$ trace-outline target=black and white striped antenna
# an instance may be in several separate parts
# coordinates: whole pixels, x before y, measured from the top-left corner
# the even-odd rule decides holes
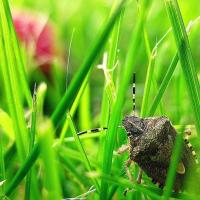
[[[88,133],[97,133],[104,130],[105,130],[109,129],[105,127],[101,128],[96,128],[84,131],[77,133],[78,135],[82,135]]]
[[[133,113],[135,116],[136,104],[136,73],[133,73],[133,81],[132,90],[132,94],[133,96],[132,95],[133,105]]]
[[[132,101],[133,105],[133,113],[135,116],[136,104],[136,94],[135,96],[136,92],[136,73],[133,73],[133,78],[132,93],[133,96],[132,97],[133,103]],[[101,131],[107,130],[109,128],[105,127],[102,127],[104,128],[96,128],[84,131],[77,133],[79,136],[87,133],[97,133]],[[121,128],[123,126],[117,126]]]

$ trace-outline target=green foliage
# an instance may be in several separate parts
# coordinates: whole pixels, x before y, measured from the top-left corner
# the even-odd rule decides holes
[[[178,4],[177,0],[154,1],[144,0],[138,1],[114,0],[111,5],[107,0],[87,1],[77,0],[75,4],[73,1],[27,1],[15,0],[11,1],[5,0],[0,2],[0,78],[0,141],[0,194],[1,198],[20,199],[55,199],[76,198],[99,199],[167,199],[171,198],[182,199],[196,199],[198,194],[193,189],[196,183],[194,177],[186,180],[188,191],[177,193],[173,192],[173,184],[181,153],[184,129],[190,127],[192,131],[191,143],[193,144],[199,158],[200,152],[199,134],[200,130],[200,88],[199,81],[200,67],[198,43],[199,23],[200,19],[197,15],[200,11],[197,0]],[[167,177],[166,185],[163,190],[152,184],[150,178],[144,174],[142,184],[137,184],[135,180],[138,174],[138,168],[136,164],[130,167],[134,179],[133,183],[126,177],[124,163],[130,155],[126,153],[120,156],[116,154],[116,150],[123,144],[128,143],[125,131],[121,127],[121,121],[123,117],[132,111],[132,83],[131,79],[133,72],[136,72],[136,114],[144,117],[158,115],[168,115],[178,132]],[[57,48],[48,72],[43,72],[40,63],[36,62],[37,57],[34,53],[36,47],[32,44],[28,47],[18,39],[11,15],[15,16],[19,7],[36,18],[29,10],[41,11],[45,14],[40,19],[42,23],[37,28],[43,24],[52,26],[58,39],[53,46]],[[107,127],[106,131],[78,136],[77,131],[90,128]],[[123,191],[127,188],[131,188],[131,192],[124,198]],[[191,19],[187,31],[185,25]],[[47,38],[53,33],[49,32],[43,39]],[[195,173],[190,176],[199,178]],[[68,53],[64,52],[67,45]],[[23,21],[30,20],[23,17]],[[33,98],[30,96],[33,89]],[[32,87],[37,84],[37,89]],[[47,22],[43,19],[49,18]],[[39,35],[43,32],[41,28]]]

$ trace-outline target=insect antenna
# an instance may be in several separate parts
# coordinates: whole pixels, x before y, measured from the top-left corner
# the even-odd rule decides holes
[[[132,92],[133,108],[133,113],[135,116],[136,104],[136,73],[133,73],[133,79]]]
[[[135,96],[136,90],[136,73],[133,73],[133,82],[132,89],[132,93],[133,97],[132,95],[133,103],[133,113],[135,116],[136,102],[136,94]],[[84,131],[78,132],[77,135],[81,135],[89,133],[96,133],[100,132],[104,130],[105,130],[109,129],[106,127],[102,127],[104,128],[96,128]],[[118,128],[123,128],[123,126],[118,126]]]
[[[89,133],[96,133],[109,129],[107,127],[103,127],[101,128],[96,128],[88,130],[82,131],[77,133],[77,135],[81,135]],[[123,128],[124,130],[124,127],[120,125],[119,124],[118,128]]]
[[[109,129],[105,127],[101,128],[96,128],[84,131],[76,133],[78,134],[76,135],[82,135],[88,133],[95,133],[100,132],[104,130],[105,130]]]

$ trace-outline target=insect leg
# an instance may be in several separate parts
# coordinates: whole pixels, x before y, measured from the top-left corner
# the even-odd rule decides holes
[[[132,161],[131,159],[128,159],[125,164],[125,167],[126,173],[130,181],[133,182],[133,178],[130,171],[129,166],[131,165]]]
[[[118,154],[122,154],[128,151],[129,151],[129,145],[128,144],[126,145],[122,145],[117,151]]]
[[[189,137],[190,137],[192,132],[191,131],[190,129],[187,129],[183,132],[185,133],[185,137],[184,140],[186,144],[190,149],[192,153],[193,157],[194,156],[196,164],[200,163],[199,162],[196,156],[196,153],[193,148],[191,143],[189,141]]]
[[[131,182],[133,182],[133,178],[129,169],[129,167],[133,161],[129,158],[126,162],[125,165],[125,170],[128,177]],[[126,196],[127,192],[132,191],[132,189],[126,188],[124,192],[124,196]]]
[[[139,171],[137,179],[137,183],[140,184],[141,184],[142,176],[143,171],[140,167],[139,170]]]

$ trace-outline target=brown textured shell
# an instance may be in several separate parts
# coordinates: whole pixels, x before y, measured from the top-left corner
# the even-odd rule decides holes
[[[129,138],[130,148],[130,159],[137,163],[140,167],[148,176],[152,178],[154,182],[158,182],[161,188],[165,185],[167,175],[167,171],[169,167],[171,157],[176,135],[176,131],[167,117],[159,117],[141,118],[134,116],[126,116],[124,120],[123,119],[123,124],[127,132]],[[174,190],[177,191],[183,189],[184,182],[185,176],[187,176],[190,166],[196,162],[189,147],[184,143],[182,152],[181,161],[185,168],[185,173],[181,174],[177,173],[176,178],[174,184]]]

